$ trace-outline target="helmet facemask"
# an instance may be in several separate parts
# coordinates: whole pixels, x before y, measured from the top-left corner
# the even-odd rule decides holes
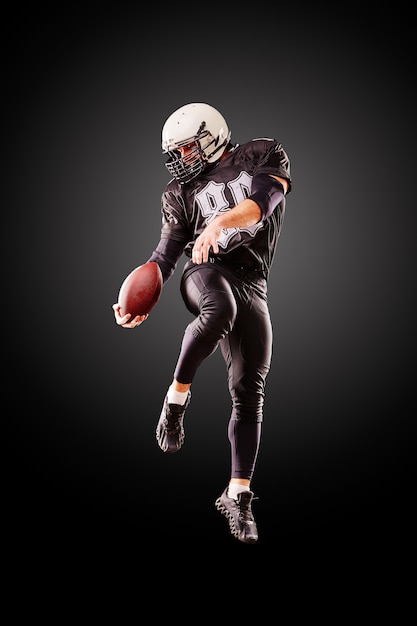
[[[181,185],[189,182],[195,178],[206,168],[207,164],[215,161],[223,154],[224,149],[230,138],[230,133],[220,145],[219,143],[220,137],[215,138],[206,128],[206,123],[202,122],[197,134],[181,141],[173,142],[163,150],[169,157],[165,165],[170,173]],[[194,147],[190,149],[182,156],[179,148],[185,146],[189,146],[194,143]],[[223,149],[217,158],[215,155],[222,147]]]

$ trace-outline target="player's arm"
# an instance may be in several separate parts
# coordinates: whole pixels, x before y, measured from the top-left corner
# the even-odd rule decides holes
[[[278,204],[282,201],[288,188],[288,181],[284,178],[263,173],[254,176],[252,183],[251,196],[238,204],[230,210],[219,214],[209,223],[195,242],[192,253],[192,261],[197,264],[208,261],[210,247],[215,255],[220,251],[217,242],[223,229],[234,228],[248,228],[269,217]]]
[[[279,176],[275,176],[271,175],[272,177],[281,183],[284,188],[284,191],[286,194],[289,188],[289,183],[288,179]]]
[[[172,275],[184,250],[185,244],[186,243],[178,240],[167,237],[161,237],[161,238],[157,246],[148,260],[148,262],[156,262],[160,267],[164,283],[165,284]]]
[[[147,262],[158,262],[163,277],[164,285],[173,273],[184,249],[184,245],[176,240],[165,238],[161,238],[156,248]],[[116,303],[112,305],[114,312],[116,323],[124,328],[133,328],[137,327],[148,318],[148,314],[141,316],[136,316],[131,319],[131,314],[121,315],[120,310],[120,303]]]

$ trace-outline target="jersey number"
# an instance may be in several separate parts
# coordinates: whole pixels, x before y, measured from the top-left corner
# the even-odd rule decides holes
[[[207,225],[214,217],[219,214],[227,211],[232,208],[225,195],[226,184],[222,183],[218,183],[210,181],[207,186],[196,195],[196,201],[199,205],[201,214],[204,218]],[[252,180],[252,177],[246,172],[241,172],[237,178],[227,183],[227,186],[231,193],[234,200],[234,206],[250,196]],[[253,237],[263,225],[262,221],[248,228],[231,228],[223,229],[218,241],[219,246],[226,249],[231,239],[240,233],[245,232]]]

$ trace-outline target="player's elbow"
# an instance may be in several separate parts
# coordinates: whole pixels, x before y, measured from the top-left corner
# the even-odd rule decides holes
[[[253,177],[251,193],[249,199],[254,201],[258,206],[261,213],[260,219],[267,219],[283,199],[285,194],[285,190],[283,184],[274,177],[263,173]]]

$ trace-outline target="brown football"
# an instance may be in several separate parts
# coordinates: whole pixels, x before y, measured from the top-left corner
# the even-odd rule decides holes
[[[136,315],[143,315],[148,314],[157,303],[161,294],[163,283],[163,277],[159,265],[155,262],[149,262],[135,268],[131,273],[127,275],[120,288],[118,299],[120,306],[120,313],[123,316],[130,312],[132,320]]]

